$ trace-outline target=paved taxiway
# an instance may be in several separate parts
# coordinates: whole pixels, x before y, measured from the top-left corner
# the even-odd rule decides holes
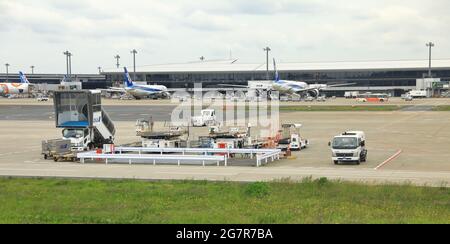
[[[109,114],[113,121],[127,121],[136,120],[142,118],[149,118],[151,115],[155,121],[167,121],[171,119],[171,112],[176,106],[134,106],[130,105],[126,106],[109,105],[104,107],[107,113]],[[49,105],[36,106],[30,105],[0,105],[0,120],[19,121],[54,121],[54,110],[53,106]]]
[[[171,118],[171,112],[181,103],[168,100],[127,100],[123,101],[119,100],[104,99],[103,102],[105,109],[114,121],[126,121],[135,120],[141,118],[149,118],[151,115],[155,121],[169,121]],[[53,101],[39,103],[32,99],[20,99],[16,100],[4,99],[0,99],[0,120],[7,120],[11,121],[16,120],[21,121],[54,120]],[[381,104],[376,104],[358,103],[350,99],[342,99],[330,100],[326,102],[282,102],[280,106],[342,106],[357,105],[368,106],[387,105],[404,106],[403,111],[417,112],[430,111],[436,106],[443,105],[450,105],[450,99],[418,99],[411,102],[407,102],[398,98],[392,98],[389,102]]]

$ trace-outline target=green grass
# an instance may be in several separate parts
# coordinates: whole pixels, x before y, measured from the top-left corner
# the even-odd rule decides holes
[[[248,224],[257,223],[450,223],[450,188],[437,188],[418,187],[410,186],[370,186],[350,183],[330,182],[325,178],[315,181],[307,179],[300,183],[293,183],[288,181],[246,184],[241,183],[192,181],[166,181],[158,182],[130,181],[35,179],[10,179],[2,178],[0,182],[0,223],[179,223],[183,224],[194,223],[244,223]]]
[[[310,112],[331,111],[338,111],[336,112],[343,111],[396,111],[400,110],[405,107],[401,106],[391,105],[368,105],[346,106],[331,106],[323,105],[325,106],[319,105],[311,106],[282,106],[280,107],[280,111],[296,111],[307,112],[312,111]]]
[[[442,111],[446,112],[450,111],[450,105],[442,105],[438,106],[435,106],[433,109],[433,111]]]

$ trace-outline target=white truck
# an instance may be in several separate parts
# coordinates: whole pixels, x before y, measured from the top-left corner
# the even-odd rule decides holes
[[[206,109],[201,111],[201,115],[200,116],[192,117],[192,125],[195,127],[202,127],[209,126],[217,124],[217,122],[216,113],[214,109]]]
[[[427,91],[419,90],[414,90],[410,91],[407,95],[408,95],[413,98],[427,98]]]
[[[358,97],[359,96],[359,92],[355,91],[357,92],[348,91],[347,93],[346,91],[344,97],[347,99],[354,99]]]
[[[349,131],[335,137],[332,142],[329,142],[332,152],[332,159],[335,165],[337,165],[342,162],[356,162],[358,166],[363,162],[367,161],[368,152],[366,148],[366,137],[364,132],[360,131]]]

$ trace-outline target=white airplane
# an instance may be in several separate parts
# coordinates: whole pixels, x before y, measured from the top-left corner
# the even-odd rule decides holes
[[[272,82],[272,89],[279,92],[281,94],[295,94],[300,95],[309,94],[314,97],[319,97],[321,91],[328,89],[326,88],[352,85],[355,83],[345,84],[328,85],[324,84],[309,84],[305,82],[297,81],[281,80],[279,74],[277,70],[275,58],[274,60],[275,79]],[[245,88],[250,89],[255,87],[243,86],[223,84],[222,86],[237,87]]]
[[[25,75],[21,72],[19,72],[21,83],[0,83],[0,95],[7,95],[24,94],[28,94],[30,90],[30,83]]]
[[[136,98],[137,99],[153,97],[170,97],[169,91],[168,90],[166,86],[158,85],[140,85],[134,84],[126,67],[124,69],[124,88],[117,88],[113,87],[103,91],[112,92],[116,92],[121,93],[128,94]]]

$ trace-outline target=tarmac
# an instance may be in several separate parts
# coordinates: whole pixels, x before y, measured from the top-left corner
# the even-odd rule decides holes
[[[171,111],[177,106],[157,106],[129,105],[125,106],[115,105],[104,106],[105,110],[109,114],[113,121],[134,121],[140,118],[148,119],[151,115],[155,121],[167,121],[171,119],[171,114],[167,111]],[[43,105],[39,106],[31,105],[0,105],[0,120],[17,121],[54,121],[54,110],[53,105]],[[16,112],[20,110],[20,113]]]
[[[286,179],[297,180],[310,176],[378,184],[391,183],[409,183],[419,185],[442,186],[450,186],[450,112],[432,112],[421,109],[417,110],[385,112],[295,112],[281,113],[281,121],[303,123],[302,136],[310,140],[310,147],[294,154],[294,158],[271,163],[267,166],[258,168],[245,166],[241,167],[194,166],[110,165],[98,164],[58,163],[43,160],[40,150],[42,140],[61,137],[60,130],[55,128],[51,103],[38,103],[30,99],[18,100],[0,99],[0,135],[2,143],[0,150],[0,176],[40,177],[98,178],[155,180],[166,179],[228,180],[233,181],[268,181]],[[124,144],[139,141],[135,134],[135,120],[150,115],[160,119],[156,120],[162,121],[174,106],[162,101],[138,101],[146,105],[138,105],[136,101],[123,101],[105,100],[106,109],[115,122],[117,131],[117,144]],[[366,132],[369,152],[369,161],[358,166],[352,164],[335,166],[331,160],[331,153],[327,143],[336,135],[347,130],[362,130]],[[433,106],[450,104],[449,99],[432,99],[415,102],[413,106]],[[350,102],[342,99],[325,105]]]
[[[176,107],[180,105],[179,101],[163,100],[121,100],[103,99],[102,103],[107,112],[114,121],[134,121],[140,118],[148,119],[150,116],[156,121],[169,121],[171,118],[171,113]],[[0,98],[0,120],[7,120],[12,121],[17,120],[22,121],[33,121],[48,120],[54,121],[54,110],[52,101],[44,102],[38,102],[34,99],[8,99]],[[392,98],[389,102],[383,103],[358,103],[351,99],[341,99],[329,100],[326,102],[281,102],[279,106],[351,106],[355,105],[360,106],[378,106],[382,105],[399,106],[404,106],[403,111],[419,112],[430,111],[436,106],[443,105],[450,105],[450,99],[419,99],[409,102],[403,100],[399,98]],[[205,105],[209,105],[206,101]],[[17,111],[21,111],[19,114]]]

